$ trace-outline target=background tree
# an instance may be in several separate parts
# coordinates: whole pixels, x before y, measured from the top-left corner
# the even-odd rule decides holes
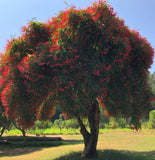
[[[154,93],[155,91],[155,72],[151,74],[150,74],[149,78],[149,82]]]
[[[155,95],[155,72],[151,74],[150,73],[149,79],[149,83],[152,89],[152,90],[154,93]],[[155,110],[155,101],[153,101],[152,104],[153,108],[151,108],[151,110]]]
[[[1,103],[1,100],[0,103],[0,130],[1,128],[0,134],[0,138],[1,138],[5,130],[9,130],[12,129],[13,126],[17,129],[21,131],[24,139],[25,141],[26,136],[25,129],[21,126],[18,125],[17,120],[11,121],[9,117],[8,117],[4,114],[5,112],[5,110]]]
[[[3,134],[5,130],[10,128],[11,122],[9,119],[4,113],[5,110],[3,106],[2,107],[1,99],[0,100],[0,130],[1,128],[0,135],[0,139]],[[1,91],[4,89],[0,88],[0,94],[1,92]],[[0,77],[1,79],[1,75]],[[0,97],[1,98],[1,95]]]
[[[58,108],[57,110],[56,108],[55,113],[51,118],[51,122],[54,123],[54,121],[60,118],[60,116],[62,113]],[[64,120],[64,119],[63,118],[63,120]]]
[[[44,120],[50,119],[54,112],[55,108],[59,108],[64,111],[68,117],[76,117],[81,128],[81,133],[84,139],[85,146],[82,157],[89,157],[97,154],[96,148],[98,139],[100,115],[99,103],[103,108],[107,116],[113,116],[130,117],[132,123],[136,128],[140,127],[140,118],[143,117],[151,106],[150,102],[155,98],[151,89],[148,85],[148,68],[152,65],[154,53],[153,49],[146,39],[141,37],[138,32],[132,31],[124,24],[123,20],[118,18],[111,7],[104,1],[99,1],[87,8],[80,10],[73,7],[67,10],[63,11],[57,16],[44,23],[36,22],[30,22],[27,26],[22,28],[22,36],[8,42],[5,53],[2,57],[1,64],[1,87],[4,88],[1,93],[1,99],[2,103],[5,108],[5,114],[12,119],[18,119],[20,125],[26,128],[33,126],[36,118]],[[90,132],[88,132],[80,117],[87,117],[89,122]]]
[[[148,124],[150,129],[155,129],[155,110],[152,110],[149,115],[149,119]]]
[[[9,117],[6,117],[4,113],[2,112],[4,112],[4,108],[0,105],[0,130],[1,128],[0,135],[0,139],[3,134],[5,130],[10,129],[11,121],[7,118]]]
[[[26,135],[25,130],[22,126],[18,126],[17,120],[12,121],[8,118],[10,117],[8,117],[4,114],[5,110],[1,103],[1,100],[0,103],[0,130],[1,128],[0,134],[0,138],[1,138],[5,130],[10,130],[12,127],[14,125],[16,129],[20,130],[22,133],[25,141],[25,137]]]

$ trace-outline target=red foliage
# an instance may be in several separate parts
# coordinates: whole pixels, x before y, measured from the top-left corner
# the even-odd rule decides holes
[[[106,1],[99,1],[84,9],[80,10],[73,7],[62,12],[57,16],[52,18],[45,23],[31,22],[22,28],[22,36],[8,42],[5,52],[2,57],[0,70],[1,70],[0,88],[2,89],[1,96],[1,100],[7,114],[11,117],[17,118],[20,124],[26,128],[31,127],[34,123],[35,118],[40,118],[47,121],[54,113],[54,107],[58,106],[69,115],[81,115],[86,116],[91,107],[92,101],[96,98],[105,111],[106,116],[117,116],[122,115],[126,117],[131,116],[134,122],[138,123],[139,118],[143,115],[150,106],[150,101],[154,100],[154,95],[147,88],[147,72],[153,61],[154,51],[145,38],[141,37],[139,33],[131,30],[125,25],[123,20],[118,18]]]

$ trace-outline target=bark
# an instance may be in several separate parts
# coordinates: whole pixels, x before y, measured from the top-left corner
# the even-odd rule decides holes
[[[78,122],[80,126],[81,130],[80,128],[80,133],[82,134],[84,141],[85,149],[87,147],[89,142],[90,136],[90,134],[87,130],[85,126],[79,116],[78,118]]]
[[[1,138],[5,130],[5,127],[3,127],[1,132],[0,137]]]
[[[24,129],[21,129],[21,131],[23,136],[24,142],[26,138],[26,134]]]
[[[97,101],[96,99],[92,105],[92,110],[91,108],[88,114],[88,120],[90,129],[90,133],[87,131],[81,119],[80,118],[79,116],[78,118],[78,122],[80,126],[81,130],[80,131],[84,139],[84,146],[85,144],[84,150],[81,156],[83,158],[88,158],[97,156],[97,149],[96,151],[97,146],[99,130],[100,113],[99,106]]]

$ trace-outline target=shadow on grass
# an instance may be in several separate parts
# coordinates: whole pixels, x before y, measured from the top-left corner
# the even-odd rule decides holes
[[[155,151],[147,152],[135,152],[125,151],[109,150],[99,150],[98,158],[81,159],[81,157],[80,159],[81,153],[79,152],[74,152],[69,154],[55,159],[56,160],[155,160],[155,157],[152,156],[155,154]]]
[[[85,142],[82,140],[64,140],[62,141],[64,145],[70,145],[83,144]]]
[[[14,156],[28,154],[33,152],[42,150],[43,148],[56,147],[66,145],[71,145],[82,144],[83,142],[83,140],[70,140],[54,141],[45,141],[47,140],[41,141],[19,141],[19,139],[21,139],[23,138],[19,136],[17,137],[13,137],[11,138],[16,138],[17,140],[18,141],[12,141],[8,143],[10,144],[6,144],[0,145],[0,157],[4,157],[5,156],[9,157]],[[7,138],[8,137],[5,137],[5,141]],[[3,139],[4,141],[4,138]]]

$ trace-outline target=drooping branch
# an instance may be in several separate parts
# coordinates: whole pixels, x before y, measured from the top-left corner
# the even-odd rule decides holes
[[[26,135],[24,128],[18,126],[15,121],[12,121],[13,125],[19,130],[21,131],[24,139],[25,141]]]
[[[1,138],[5,130],[5,127],[3,127],[0,134],[0,138]]]
[[[87,145],[88,145],[90,137],[90,134],[87,130],[84,124],[83,123],[83,122],[80,117],[79,115],[77,118],[77,119],[81,129],[80,128],[80,133],[81,133],[84,139],[85,149]]]

